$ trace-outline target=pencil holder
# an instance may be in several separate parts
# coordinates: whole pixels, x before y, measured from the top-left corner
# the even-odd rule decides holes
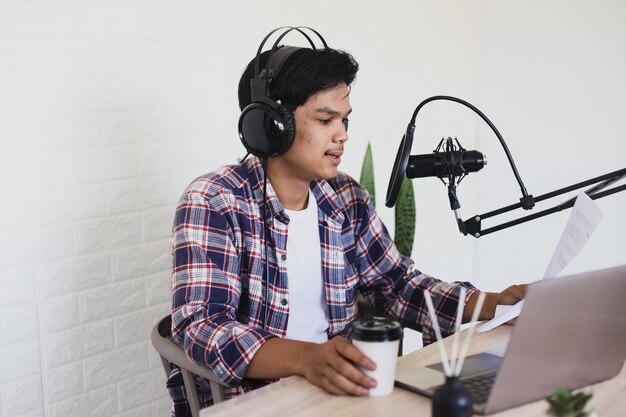
[[[436,389],[432,398],[432,417],[472,417],[473,407],[471,396],[465,388],[459,378],[454,376],[447,376],[445,384]]]

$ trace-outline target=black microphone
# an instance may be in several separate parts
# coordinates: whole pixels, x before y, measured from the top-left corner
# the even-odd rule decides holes
[[[475,150],[467,151],[463,149],[459,150],[440,151],[436,150],[432,154],[414,155],[409,157],[406,173],[407,178],[439,177],[440,178],[459,177],[471,172],[476,172],[482,169],[487,163],[486,156],[480,152]]]
[[[515,205],[479,216],[464,222],[461,218],[459,210],[461,206],[456,194],[456,186],[471,172],[476,172],[482,169],[487,163],[486,156],[477,150],[468,151],[464,149],[456,138],[442,139],[438,146],[431,154],[416,155],[410,156],[416,125],[416,118],[421,108],[432,101],[441,100],[452,101],[463,105],[472,110],[486,122],[500,141],[522,193],[519,206],[527,210],[532,209],[535,203],[534,197],[528,193],[520,177],[504,139],[493,123],[477,108],[467,101],[451,96],[433,96],[422,101],[415,110],[400,144],[392,170],[387,192],[385,206],[393,207],[398,196],[405,176],[409,179],[427,177],[438,177],[448,189],[448,195],[451,208],[454,212],[461,233],[481,237],[480,220],[511,209],[517,206]],[[486,232],[495,231],[493,227]],[[477,222],[475,226],[471,221]],[[622,190],[608,191],[617,192]]]

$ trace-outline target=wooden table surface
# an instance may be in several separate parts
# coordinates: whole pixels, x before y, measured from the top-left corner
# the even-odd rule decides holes
[[[431,417],[431,399],[396,386],[391,395],[380,397],[366,397],[334,396],[311,384],[304,377],[294,376],[282,380],[247,394],[201,410],[200,417],[221,417],[230,416],[245,417],[268,416],[316,416],[329,417],[337,415],[345,416],[380,417],[398,416]],[[592,392],[594,396],[591,403],[599,417],[626,417],[626,365],[618,376],[608,381],[585,388],[585,392]],[[469,354],[475,353],[507,344],[512,328],[508,326],[501,326],[488,332],[474,334]],[[438,348],[434,344],[398,358],[397,369],[408,369],[440,361]],[[496,417],[544,417],[548,404],[543,400],[490,415]]]

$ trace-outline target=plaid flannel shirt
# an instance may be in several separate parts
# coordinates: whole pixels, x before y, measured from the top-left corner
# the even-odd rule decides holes
[[[244,378],[247,367],[255,353],[268,339],[285,336],[289,314],[289,298],[286,253],[289,219],[268,180],[267,191],[267,219],[269,226],[269,299],[268,322],[264,329],[264,233],[262,221],[263,193],[263,169],[257,157],[237,165],[227,166],[193,181],[185,191],[177,207],[173,229],[173,272],[172,339],[183,348],[191,361],[210,368],[222,380],[232,386],[226,390],[227,398],[240,394],[267,382]],[[470,283],[446,283],[415,270],[412,261],[400,254],[377,214],[365,189],[349,176],[340,173],[334,180],[312,181],[311,189],[317,201],[321,251],[321,261],[329,324],[328,337],[350,334],[351,324],[357,316],[357,289],[381,311],[409,327],[422,331],[425,345],[435,340],[432,326],[423,297],[423,289],[431,290],[440,328],[445,335],[453,331],[460,287],[468,287],[467,300],[474,290]],[[169,386],[175,404],[184,402],[184,394],[175,382],[181,379],[177,368],[172,373]],[[202,405],[210,404],[210,388],[207,380],[198,380]]]

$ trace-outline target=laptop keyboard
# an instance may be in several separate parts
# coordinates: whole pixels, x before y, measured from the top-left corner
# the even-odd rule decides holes
[[[495,381],[498,372],[492,372],[479,375],[472,377],[460,379],[466,390],[471,394],[473,405],[483,404],[487,402],[491,390]],[[433,394],[439,386],[432,386],[427,391]]]
[[[480,375],[465,379],[462,380],[463,386],[467,389],[471,396],[474,404],[481,404],[486,402],[489,396],[489,394],[492,388],[498,372],[494,372],[488,374]]]

